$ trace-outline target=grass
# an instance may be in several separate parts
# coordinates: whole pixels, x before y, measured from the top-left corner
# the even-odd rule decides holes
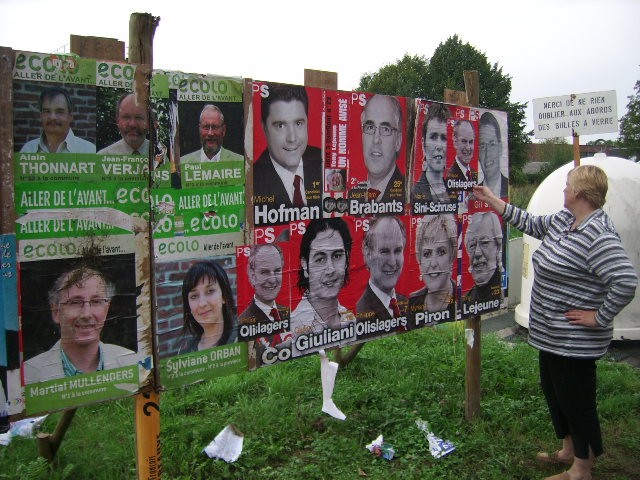
[[[528,183],[520,185],[510,185],[510,197],[509,199],[510,203],[520,208],[526,209],[531,198],[536,189],[538,188],[539,184],[531,184]],[[509,231],[509,237],[510,239],[522,237],[522,232],[510,226]]]
[[[464,420],[464,383],[465,355],[464,334],[460,325],[447,324],[369,343],[349,366],[337,374],[334,403],[348,416],[343,422],[321,413],[321,393],[318,357],[306,358],[163,393],[161,397],[162,448],[164,478],[174,480],[222,478],[271,479],[439,479],[472,480],[537,479],[559,472],[557,468],[537,465],[533,459],[536,451],[555,449],[557,445],[537,379],[537,352],[521,340],[509,345],[490,333],[482,337],[482,418],[470,424]],[[0,479],[136,479],[133,401],[129,399],[79,409],[52,468],[37,460],[36,440],[16,438],[9,447],[0,447]],[[599,405],[606,451],[594,473],[599,480],[632,480],[640,473],[640,372],[629,365],[604,360],[599,362]],[[207,458],[201,451],[228,423],[234,423],[245,435],[244,449],[238,461],[232,464]],[[427,421],[436,435],[453,442],[457,449],[445,458],[435,459],[429,454],[427,441],[414,424],[418,417]],[[380,434],[395,447],[396,457],[391,461],[375,458],[364,446]],[[52,432],[60,414],[51,414],[43,429]]]

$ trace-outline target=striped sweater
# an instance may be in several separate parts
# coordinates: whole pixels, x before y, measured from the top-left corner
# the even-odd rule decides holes
[[[525,233],[543,241],[532,257],[535,275],[531,295],[529,322],[529,343],[537,349],[558,355],[579,358],[600,358],[605,354],[613,334],[613,318],[633,299],[638,281],[637,275],[610,219],[601,209],[596,210],[575,229],[569,230],[575,218],[567,208],[553,215],[534,216],[508,203],[503,214],[503,219]],[[564,314],[571,309],[595,310],[598,327],[592,328],[579,325],[571,325]]]

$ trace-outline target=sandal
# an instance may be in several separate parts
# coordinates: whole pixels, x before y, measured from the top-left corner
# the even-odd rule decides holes
[[[546,452],[538,452],[536,456],[536,460],[541,463],[554,464],[564,464],[571,465],[573,462],[573,456],[570,458],[565,458],[559,457],[559,451],[556,451],[550,454]]]

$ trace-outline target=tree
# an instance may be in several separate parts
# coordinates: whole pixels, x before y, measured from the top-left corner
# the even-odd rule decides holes
[[[635,157],[636,161],[640,160],[640,80],[635,83],[635,94],[629,96],[629,102],[627,106],[627,112],[620,120],[620,126],[619,141],[622,147],[626,148],[628,158]]]
[[[509,98],[511,91],[511,77],[503,73],[497,63],[492,65],[488,61],[486,55],[467,43],[462,43],[458,36],[454,35],[438,46],[430,59],[420,56],[411,56],[407,54],[395,63],[384,66],[378,72],[362,74],[358,90],[393,95],[424,98],[437,101],[443,101],[445,88],[457,90],[464,90],[463,70],[478,70],[480,79],[480,106],[508,112],[509,150],[511,172],[520,171],[527,159],[527,150],[532,132],[525,132],[525,113],[526,103],[510,103]],[[514,175],[510,174],[513,181]]]

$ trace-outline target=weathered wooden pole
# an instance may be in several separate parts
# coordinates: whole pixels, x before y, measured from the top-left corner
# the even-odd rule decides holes
[[[54,458],[64,438],[65,434],[71,423],[78,409],[74,408],[65,411],[57,424],[53,434],[45,433],[41,432],[36,435],[39,455],[51,462]]]
[[[576,167],[580,165],[580,150],[579,135],[574,132],[573,136],[572,134],[573,140],[573,151],[574,167]]]
[[[476,419],[481,413],[480,401],[481,397],[480,381],[481,375],[481,316],[474,316],[466,320],[466,333],[473,336],[466,341],[465,395],[466,399],[465,404],[465,418],[469,421]],[[478,71],[464,71],[465,90],[466,92],[468,105],[472,107],[479,107],[479,76]]]
[[[472,316],[465,321],[466,352],[465,381],[465,417],[467,421],[475,420],[481,413],[480,403],[481,393],[480,388],[481,366],[481,316]],[[465,92],[445,89],[444,94],[444,102],[458,105],[475,107],[479,107],[479,76],[478,71],[464,71]]]
[[[337,90],[338,88],[337,72],[332,72],[309,69],[304,69],[304,83],[305,87],[320,88],[331,90]],[[349,347],[348,349],[340,348],[336,348],[333,350],[336,361],[339,363],[340,367],[346,366],[358,353],[363,347],[365,343],[360,343]]]
[[[15,233],[15,220],[14,195],[13,152],[13,100],[12,77],[15,58],[14,50],[7,47],[0,47],[0,120],[0,167],[0,233],[5,234]]]
[[[151,388],[136,395],[135,402],[136,448],[138,480],[157,480],[161,478],[162,468],[160,432],[160,397],[158,392]],[[150,114],[149,102],[150,88],[153,65],[153,38],[160,19],[147,13],[133,13],[130,18],[129,31],[129,50],[128,63],[136,65],[134,81],[134,91],[138,105],[142,104]],[[150,145],[156,145],[156,131],[152,116],[149,114],[149,137]],[[154,265],[150,265],[148,281],[146,283],[153,292],[154,278]],[[153,154],[149,151],[149,172],[153,167]],[[153,240],[149,232],[149,252],[153,252]],[[150,335],[155,336],[155,327],[152,321]],[[151,179],[148,187],[151,188]],[[149,262],[152,257],[148,255]]]
[[[465,418],[469,421],[476,419],[481,413],[480,401],[481,397],[480,381],[481,375],[481,316],[473,316],[466,320],[466,327],[465,331],[467,339],[466,346],[465,389]],[[478,71],[464,71],[465,88],[468,105],[472,107],[479,107],[479,76]]]

